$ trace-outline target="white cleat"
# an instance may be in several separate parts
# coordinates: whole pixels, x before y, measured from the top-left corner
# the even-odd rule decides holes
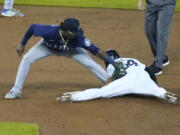
[[[164,96],[164,100],[169,103],[175,104],[179,104],[179,102],[178,98],[176,94],[170,92],[166,92]]]
[[[14,99],[22,97],[21,96],[21,91],[10,90],[5,96],[4,98],[7,99]]]
[[[2,16],[11,17],[16,16],[23,17],[24,15],[20,10],[14,9],[3,9],[1,13]]]
[[[56,101],[67,102],[72,102],[72,99],[70,94],[66,94],[66,95],[63,94],[59,96],[56,98]]]

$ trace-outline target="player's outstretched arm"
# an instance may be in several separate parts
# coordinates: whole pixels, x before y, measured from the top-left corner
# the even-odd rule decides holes
[[[115,61],[105,53],[106,52],[100,49],[96,55],[97,57],[105,61],[106,62],[111,64],[115,66]]]

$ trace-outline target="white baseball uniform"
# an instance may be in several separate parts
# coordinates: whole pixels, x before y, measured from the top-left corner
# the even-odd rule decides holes
[[[112,82],[100,88],[93,88],[82,91],[72,92],[66,92],[71,95],[71,100],[74,101],[84,101],[93,99],[98,98],[109,98],[117,96],[120,96],[128,94],[134,94],[149,95],[157,97],[163,99],[165,94],[167,91],[163,88],[159,87],[150,77],[149,75],[145,70],[145,65],[138,61],[138,60],[130,58],[118,58],[120,59],[116,59],[116,61],[121,61],[125,67],[127,72],[127,75]],[[112,76],[113,71],[114,73],[114,68],[110,63],[107,68],[107,71],[110,76]]]

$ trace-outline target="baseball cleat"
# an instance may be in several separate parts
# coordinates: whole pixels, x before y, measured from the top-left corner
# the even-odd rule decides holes
[[[178,98],[176,94],[170,92],[166,92],[164,96],[164,100],[169,103],[175,104],[179,104],[179,102]]]
[[[21,11],[13,8],[13,9],[10,10],[16,13],[15,14],[14,16],[16,16],[23,17],[24,15]]]
[[[14,99],[22,97],[21,96],[21,91],[18,91],[10,90],[5,96],[4,98],[7,99]]]
[[[2,16],[11,17],[16,16],[23,17],[24,15],[20,10],[14,9],[3,9],[1,13]]]
[[[56,98],[56,101],[67,102],[72,102],[71,97],[71,95],[70,94],[66,94],[66,95],[63,94],[59,96]]]
[[[152,72],[153,73],[156,75],[158,75],[162,74],[162,68],[158,67],[157,67],[153,64],[149,66],[149,68]]]
[[[163,63],[162,67],[164,67],[170,64],[170,60],[169,62],[167,55],[163,61]]]
[[[170,62],[168,60],[167,62],[163,63],[162,67],[164,67],[170,64]]]

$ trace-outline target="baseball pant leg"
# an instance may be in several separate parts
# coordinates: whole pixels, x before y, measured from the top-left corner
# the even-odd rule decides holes
[[[158,13],[157,30],[157,54],[155,59],[156,61],[155,65],[158,67],[161,67],[163,63],[163,59],[165,59],[166,55],[168,40],[168,36],[169,34],[172,21],[174,9],[175,9],[175,5],[165,5],[160,7]]]
[[[156,36],[157,34],[157,20],[158,18],[156,10],[153,6],[147,3],[147,10],[145,16],[145,23],[144,27],[145,33],[151,48],[152,53],[154,57],[156,56],[157,42]]]
[[[79,63],[88,69],[95,75],[103,82],[106,82],[108,78],[108,75],[106,71],[97,63],[93,60],[83,48],[76,48],[76,49],[72,51],[69,53],[65,53],[64,56],[68,57]]]
[[[168,92],[163,88],[159,87],[150,77],[148,73],[146,71],[138,70],[135,73],[134,71],[132,78],[134,78],[133,82],[132,80],[132,84],[131,86],[133,90],[132,93],[135,94],[146,95],[150,96],[154,96],[158,98],[163,98],[165,93]],[[138,75],[138,80],[137,78]]]
[[[13,8],[14,0],[4,0],[4,9],[12,9]]]
[[[85,101],[94,99],[99,98],[110,98],[112,97],[125,95],[133,92],[133,91],[130,86],[131,86],[131,78],[128,78],[132,75],[127,75],[122,78],[116,80],[100,88],[93,88],[82,91],[79,91],[71,94],[72,100],[73,101]]]
[[[154,81],[152,81],[147,73],[143,71],[137,71],[137,74],[136,72],[128,74],[127,75],[108,84],[101,88],[93,88],[82,91],[79,91],[71,94],[72,101],[85,101],[94,99],[99,98],[109,98],[118,96],[122,96],[128,94],[138,94],[143,95],[154,96],[160,98],[164,98],[164,95],[167,91],[165,89],[158,87]],[[142,75],[139,74],[142,73]],[[138,80],[137,78],[138,75]]]
[[[17,89],[22,90],[24,82],[31,66],[31,64],[35,62],[36,60],[41,59],[45,57],[53,54],[53,52],[49,50],[49,49],[42,45],[41,46],[42,40],[40,40],[37,44],[30,49],[23,57],[19,66],[17,74],[15,83],[13,88],[11,89]]]

